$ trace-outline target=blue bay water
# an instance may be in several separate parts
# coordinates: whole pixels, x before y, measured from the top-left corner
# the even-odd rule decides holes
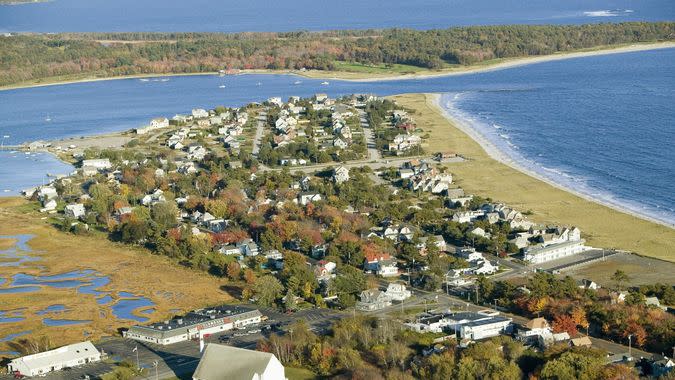
[[[210,32],[274,31],[353,29],[396,27],[423,29],[470,25],[505,24],[573,24],[603,22],[646,21],[675,20],[675,3],[671,0],[568,0],[564,1],[532,0],[374,0],[370,1],[352,0],[333,1],[325,0],[304,0],[282,1],[265,0],[229,1],[196,0],[190,1],[142,0],[54,0],[46,2],[18,5],[0,6],[0,31],[26,32],[79,32],[94,31],[103,32],[126,31]]]
[[[6,144],[42,139],[51,139],[124,130],[142,125],[153,117],[187,113],[194,107],[212,108],[218,105],[237,106],[275,96],[309,96],[320,91],[335,96],[356,93],[387,95],[402,93],[436,92],[445,94],[443,103],[453,115],[466,121],[501,150],[547,178],[596,198],[675,225],[675,124],[675,48],[643,52],[606,55],[556,61],[482,73],[432,78],[376,82],[331,81],[327,86],[316,80],[287,75],[196,76],[170,77],[167,81],[128,79],[0,91],[0,135],[9,135]],[[34,166],[19,166],[21,171],[44,170]],[[4,177],[0,177],[0,188],[5,188]],[[6,167],[4,157],[0,156],[1,167]]]

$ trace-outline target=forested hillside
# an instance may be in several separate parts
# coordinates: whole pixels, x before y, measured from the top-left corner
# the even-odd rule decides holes
[[[225,68],[244,69],[306,69],[335,70],[337,62],[350,62],[371,65],[403,64],[423,69],[439,69],[453,65],[470,65],[497,58],[541,55],[602,46],[641,42],[675,40],[675,22],[633,23],[548,26],[481,26],[422,31],[398,29],[353,31],[217,34],[213,33],[108,33],[33,35],[16,35],[0,37],[0,86],[46,78],[82,75],[115,76],[134,74],[210,72]]]

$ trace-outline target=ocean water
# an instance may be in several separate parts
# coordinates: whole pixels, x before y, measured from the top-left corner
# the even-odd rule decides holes
[[[65,32],[99,31],[104,32],[118,31],[219,32],[360,29],[394,27],[425,29],[469,25],[504,24],[571,24],[607,22],[675,20],[675,3],[671,0],[568,0],[564,1],[532,0],[373,0],[369,1],[349,0],[336,1],[318,0],[275,1],[271,0],[221,1],[197,0],[189,1],[167,0],[54,0],[40,3],[0,6],[0,31]]]
[[[211,108],[218,105],[237,106],[275,96],[309,96],[320,91],[335,96],[357,93],[388,95],[402,93],[435,92],[444,94],[442,103],[454,117],[461,118],[505,153],[546,178],[600,200],[624,207],[675,225],[675,123],[675,48],[643,52],[616,54],[555,61],[481,73],[421,79],[374,82],[329,81],[329,85],[322,85],[323,80],[312,80],[289,75],[188,76],[146,81],[135,79],[94,82],[4,91],[0,91],[0,135],[9,135],[5,143],[12,144],[38,139],[50,139],[123,130],[141,126],[153,117],[186,113],[195,107]],[[10,174],[12,170],[0,155],[0,168]],[[37,165],[32,170],[43,172]],[[5,187],[0,176],[0,189]]]

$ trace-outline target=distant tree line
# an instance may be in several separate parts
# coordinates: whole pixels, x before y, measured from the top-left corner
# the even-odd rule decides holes
[[[404,64],[427,69],[439,69],[452,65],[469,65],[500,58],[543,55],[589,48],[641,42],[675,40],[675,22],[646,23],[632,22],[613,24],[476,26],[423,31],[403,29],[349,31],[223,34],[219,33],[74,33],[47,35],[14,35],[0,38],[0,86],[52,77],[81,75],[112,76],[143,74],[211,72],[223,69],[306,69],[332,70],[336,61],[376,65]]]

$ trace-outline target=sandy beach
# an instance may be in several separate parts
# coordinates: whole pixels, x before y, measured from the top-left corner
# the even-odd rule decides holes
[[[467,160],[457,164],[449,164],[448,168],[453,176],[453,182],[467,193],[488,197],[495,201],[504,203],[523,212],[528,212],[528,218],[536,223],[546,225],[554,224],[579,227],[589,246],[623,250],[668,261],[675,262],[672,248],[675,244],[675,228],[626,212],[621,208],[602,204],[590,197],[571,191],[520,167],[469,127],[444,114],[438,104],[438,96],[433,94],[405,94],[393,96],[399,105],[415,111],[415,119],[419,127],[430,136],[423,147],[430,152],[448,151],[463,155]]]
[[[561,190],[565,191],[592,202],[597,203],[615,210],[644,220],[671,228],[675,228],[675,226],[643,214],[638,213],[616,204],[611,203],[600,200],[572,188],[566,187],[526,167],[498,148],[484,136],[464,121],[452,116],[441,103],[441,94],[430,94],[433,98],[433,104],[437,107],[439,112],[455,126],[474,140],[485,150],[489,157],[497,161],[536,179],[544,182]]]
[[[290,70],[267,70],[261,69],[243,70],[237,75],[258,74],[276,74],[295,75],[308,78],[317,79],[367,82],[412,79],[422,79],[446,76],[463,75],[500,70],[522,66],[553,61],[593,56],[644,51],[660,49],[675,48],[675,40],[655,43],[635,44],[617,47],[603,47],[585,51],[570,52],[548,55],[505,59],[499,63],[460,67],[432,72],[417,73],[396,75],[312,70],[306,71]],[[218,75],[218,72],[199,72],[197,73],[163,73],[141,74],[111,77],[87,77],[69,80],[44,79],[44,83],[33,82],[6,86],[0,86],[0,91],[27,88],[113,80],[203,75]]]
[[[597,48],[592,50],[564,53],[559,53],[550,55],[515,58],[511,58],[499,63],[479,66],[472,66],[422,74],[409,74],[385,76],[372,78],[346,78],[343,76],[326,76],[329,72],[324,72],[323,76],[321,71],[311,71],[301,75],[313,78],[366,82],[409,79],[423,79],[446,76],[464,75],[478,73],[500,70],[522,66],[553,61],[611,54],[626,53],[636,52],[660,49],[675,48],[675,41],[643,44],[635,44],[618,47]],[[371,74],[363,73],[362,75],[367,76]]]

